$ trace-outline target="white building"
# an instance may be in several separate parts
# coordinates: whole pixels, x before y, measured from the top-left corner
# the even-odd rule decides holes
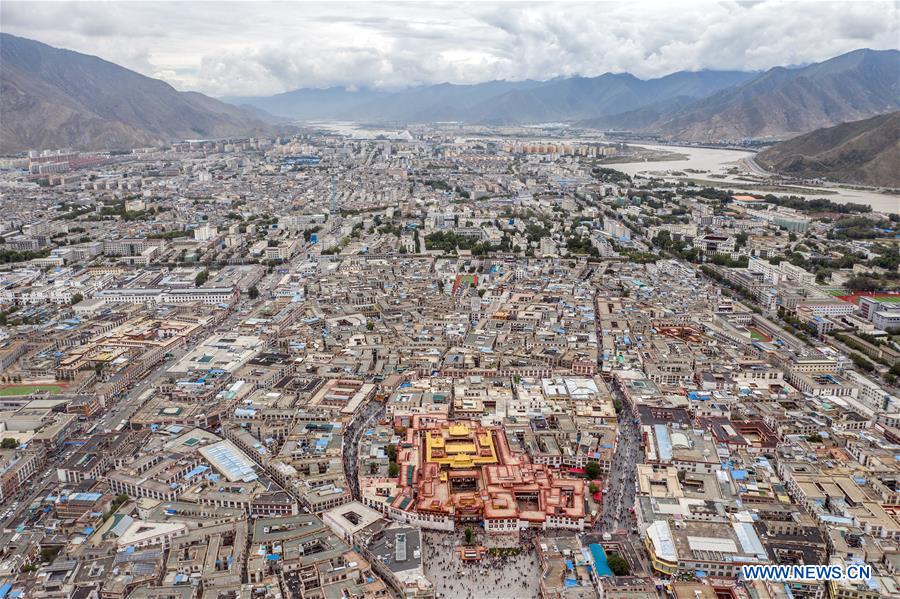
[[[204,242],[209,241],[217,237],[218,233],[217,229],[207,224],[194,228],[194,239],[198,241],[202,241]]]

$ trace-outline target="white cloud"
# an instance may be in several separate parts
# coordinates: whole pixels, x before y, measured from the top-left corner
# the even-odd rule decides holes
[[[3,31],[101,57],[183,88],[215,95],[264,95],[303,87],[352,86],[396,87],[441,82],[472,83],[493,79],[537,79],[627,71],[645,79],[688,68],[760,70],[779,65],[814,62],[861,47],[896,48],[900,37],[900,2],[635,2],[393,4],[389,3],[137,2],[100,3],[21,2],[6,0],[0,4],[0,23]]]

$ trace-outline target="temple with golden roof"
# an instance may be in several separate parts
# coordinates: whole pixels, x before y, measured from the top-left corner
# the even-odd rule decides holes
[[[502,428],[482,426],[478,421],[423,415],[413,417],[397,450],[398,477],[381,486],[386,490],[378,501],[371,499],[372,505],[391,515],[428,527],[447,529],[455,524],[482,522],[488,532],[507,532],[531,527],[583,530],[585,523],[585,483],[581,479],[561,477],[557,470],[549,466],[531,463],[527,455],[511,451]]]

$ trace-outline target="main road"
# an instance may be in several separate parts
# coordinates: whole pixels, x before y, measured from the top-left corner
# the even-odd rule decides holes
[[[636,467],[641,455],[639,430],[635,420],[620,391],[612,386],[613,397],[622,405],[618,418],[618,431],[616,448],[606,485],[606,491],[603,498],[603,508],[599,525],[601,532],[615,532],[622,529],[630,530],[630,514],[635,501],[637,472]]]
[[[755,160],[755,156],[750,156],[743,159],[743,163],[749,171],[753,174],[766,177],[771,176],[774,174],[767,171],[758,164]]]
[[[134,414],[152,395],[153,390],[160,379],[164,378],[171,363],[180,359],[194,347],[197,340],[209,334],[214,330],[232,331],[243,317],[256,305],[271,296],[271,292],[281,275],[276,267],[256,284],[261,293],[258,300],[251,300],[245,296],[229,307],[225,319],[216,326],[199,329],[184,346],[173,351],[171,358],[161,361],[143,378],[121,393],[110,398],[106,412],[96,420],[97,431],[110,431],[123,421],[129,421]],[[42,472],[33,476],[3,501],[3,507],[12,513],[8,516],[2,517],[6,512],[0,511],[0,524],[7,529],[25,521],[23,515],[30,504],[43,495],[56,483],[56,468],[71,456],[76,450],[76,446],[69,446],[49,454]],[[303,260],[309,258],[309,244],[281,269],[295,267]],[[370,408],[377,412],[377,405]],[[359,444],[357,436],[353,444]]]
[[[170,364],[176,362],[195,347],[195,340],[203,338],[215,330],[225,332],[233,331],[248,312],[256,305],[271,296],[272,290],[282,275],[280,269],[296,267],[302,260],[308,257],[307,249],[305,248],[286,264],[274,268],[262,276],[256,285],[260,293],[258,300],[251,300],[245,295],[237,302],[231,305],[226,316],[217,326],[204,328],[194,333],[192,340],[183,347],[172,352],[172,358],[162,361],[152,369],[148,375],[128,389],[124,394],[112,399],[111,406],[98,422],[98,430],[105,431],[112,430],[123,420],[130,420],[138,409],[151,397],[151,393],[157,382],[165,377]]]
[[[358,469],[359,461],[359,445],[363,432],[370,427],[372,422],[380,420],[385,411],[385,404],[380,401],[373,399],[362,406],[356,411],[347,427],[343,432],[343,465],[345,477],[350,485],[353,498],[358,501],[362,499],[359,485]]]
[[[615,452],[605,485],[601,515],[596,527],[602,532],[614,533],[621,528],[629,531],[630,510],[635,503],[636,465],[641,458],[640,433],[630,405],[622,393],[613,383],[609,387],[616,403],[619,407],[617,421],[617,435]],[[598,304],[599,295],[595,294],[594,300],[597,346],[602,347],[603,332],[600,324]],[[602,352],[598,352],[598,368],[602,368],[603,364]]]

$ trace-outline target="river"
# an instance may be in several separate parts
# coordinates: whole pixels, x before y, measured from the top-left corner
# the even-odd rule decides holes
[[[737,177],[755,174],[743,161],[754,156],[755,152],[735,150],[678,146],[637,144],[643,147],[654,150],[674,152],[686,155],[686,159],[669,161],[617,163],[608,166],[633,176],[637,174],[656,174],[673,178],[685,178],[708,179],[710,174],[723,175],[724,179],[715,178],[710,180],[728,183],[728,187],[737,191],[756,193],[761,191],[752,189],[752,183],[739,180]],[[900,195],[879,193],[875,191],[835,186],[807,187],[791,185],[791,191],[772,192],[776,195],[795,195],[807,198],[825,198],[841,203],[853,202],[871,206],[875,211],[900,213]],[[689,169],[708,172],[704,173],[685,173],[681,176],[670,176],[671,171],[683,171]],[[728,170],[736,166],[742,171],[741,175],[728,174]],[[742,184],[751,184],[749,188],[741,188]]]
[[[753,182],[741,181],[738,177],[750,175],[760,176],[762,172],[755,171],[743,161],[754,156],[756,152],[726,149],[632,143],[637,146],[655,150],[686,155],[686,159],[669,161],[612,163],[607,166],[634,176],[636,174],[653,174],[673,179],[684,178],[709,179],[721,184],[726,183],[731,190],[760,194],[761,190],[752,188]],[[826,198],[839,203],[857,203],[871,206],[875,211],[900,213],[900,195],[879,193],[872,190],[835,186],[806,187],[792,184],[790,191],[774,191],[774,195],[794,195],[806,198]],[[407,138],[409,134],[402,130],[377,129],[364,127],[352,122],[321,121],[308,124],[359,139],[374,139],[380,135],[388,139]],[[732,167],[737,167],[742,171],[738,175],[727,173]],[[685,172],[682,176],[670,176],[671,171]],[[708,172],[704,173],[686,173],[685,169]],[[721,175],[725,178],[709,178],[710,174]]]
[[[368,126],[364,126],[354,122],[334,121],[316,121],[302,122],[298,121],[297,124],[301,126],[309,126],[315,128],[327,130],[337,134],[346,136],[356,139],[375,139],[381,137],[388,139],[405,139],[408,133],[400,129],[380,129]]]

